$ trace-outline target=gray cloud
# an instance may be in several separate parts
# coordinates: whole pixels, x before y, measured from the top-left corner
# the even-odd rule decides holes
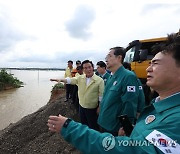
[[[17,41],[22,40],[25,36],[19,31],[14,27],[11,25],[13,25],[10,19],[4,12],[0,12],[0,52],[1,52],[5,51],[13,46]]]
[[[70,35],[71,36],[75,38],[81,39],[84,40],[88,40],[91,36],[92,35],[90,31],[89,33],[89,29],[92,23],[95,18],[95,13],[94,9],[88,6],[80,5],[82,6],[79,6],[76,10],[72,19],[67,22],[66,22],[65,26]]]

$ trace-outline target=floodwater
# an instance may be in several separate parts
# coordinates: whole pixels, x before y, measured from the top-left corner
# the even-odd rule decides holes
[[[64,75],[64,71],[42,71],[16,70],[8,70],[8,72],[14,74],[14,77],[18,77],[17,78],[25,83],[24,87],[13,89],[2,91],[0,91],[0,130],[4,129],[6,127],[11,123],[15,123],[23,117],[36,111],[43,106],[46,105],[49,100],[51,94],[51,90],[55,82],[52,82],[48,79],[53,78],[62,78]]]

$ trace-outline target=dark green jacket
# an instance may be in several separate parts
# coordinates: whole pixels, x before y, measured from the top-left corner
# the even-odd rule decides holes
[[[102,100],[100,104],[100,111],[98,119],[98,124],[103,128],[111,132],[117,132],[121,126],[119,121],[118,116],[122,115],[127,114],[131,121],[134,122],[136,118],[137,109],[139,96],[140,92],[139,91],[139,85],[138,80],[135,74],[132,71],[126,70],[122,65],[115,73],[113,76],[108,79],[104,91]]]
[[[121,136],[115,137],[108,133],[100,133],[94,130],[90,129],[86,126],[76,122],[71,121],[67,128],[62,129],[61,133],[65,140],[72,144],[83,153],[90,154],[102,154],[106,153],[111,154],[118,154],[122,153],[133,154],[154,154],[158,153],[159,154],[163,152],[159,149],[165,148],[163,149],[168,153],[172,152],[173,153],[178,154],[180,150],[180,119],[179,121],[180,115],[180,93],[179,93],[161,101],[154,103],[150,106],[145,108],[138,120],[136,125],[133,131],[129,137]],[[146,139],[149,134],[153,134],[155,136],[151,139],[155,142],[155,146]],[[174,141],[173,144],[167,144],[170,139]],[[156,129],[159,133],[155,134],[153,133]],[[163,138],[162,134],[164,134],[168,138]],[[155,118],[147,118],[151,116]],[[160,139],[156,140],[157,136]]]
[[[101,76],[104,81],[105,86],[108,79],[109,79],[110,75],[107,71],[103,76]]]
[[[138,80],[139,88],[139,96],[137,110],[138,113],[141,113],[145,106],[145,97],[142,85],[141,81],[138,79],[136,80]]]

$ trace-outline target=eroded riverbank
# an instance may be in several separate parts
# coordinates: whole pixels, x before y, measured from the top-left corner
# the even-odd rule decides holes
[[[29,154],[50,154],[55,153],[70,154],[78,154],[79,152],[73,147],[63,140],[63,138],[58,134],[49,132],[48,128],[46,124],[47,124],[48,117],[51,115],[58,115],[59,113],[75,120],[78,120],[78,115],[76,109],[75,109],[73,104],[70,104],[70,102],[64,102],[64,93],[61,97],[39,109],[38,111],[26,116],[16,123],[10,125],[6,128],[4,130],[0,131],[0,148],[1,154],[15,154],[13,153],[22,154],[26,153]]]

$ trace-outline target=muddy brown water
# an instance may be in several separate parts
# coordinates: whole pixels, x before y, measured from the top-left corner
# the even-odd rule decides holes
[[[0,91],[0,130],[4,129],[6,127],[11,123],[15,123],[23,117],[36,111],[41,107],[45,105],[49,100],[51,93],[52,86],[56,83],[54,82],[50,82],[49,79],[52,78],[62,78],[64,75],[64,71],[43,71],[15,70],[8,70],[8,72],[12,73],[16,77],[25,83],[24,87],[19,88],[15,89],[12,89],[4,91]]]

